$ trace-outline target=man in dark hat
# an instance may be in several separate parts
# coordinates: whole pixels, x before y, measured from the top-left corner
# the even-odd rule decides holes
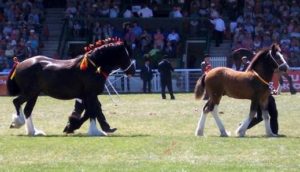
[[[173,93],[172,84],[172,78],[171,74],[174,70],[174,69],[168,60],[168,56],[164,54],[163,59],[158,65],[158,70],[160,74],[161,88],[162,99],[166,99],[165,90],[166,86],[167,87],[171,98],[173,101],[175,98]]]
[[[143,67],[142,65],[140,76],[143,81],[143,92],[146,93],[148,91],[149,94],[151,91],[151,81],[153,77],[153,74],[152,69],[150,65],[150,60],[149,58],[145,58],[145,63]]]

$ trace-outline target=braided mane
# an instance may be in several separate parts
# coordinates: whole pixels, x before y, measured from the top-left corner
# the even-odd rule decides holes
[[[85,53],[89,53],[96,49],[100,49],[110,47],[121,45],[124,43],[120,38],[108,38],[104,40],[99,40],[93,44],[89,44],[88,46],[84,47],[85,51]]]
[[[80,69],[84,71],[85,70],[87,69],[88,65],[89,56],[87,56],[95,50],[98,50],[104,48],[112,47],[122,45],[125,43],[119,39],[121,38],[106,38],[108,39],[98,41],[93,44],[89,44],[88,46],[84,47],[85,52],[82,60],[80,64]]]

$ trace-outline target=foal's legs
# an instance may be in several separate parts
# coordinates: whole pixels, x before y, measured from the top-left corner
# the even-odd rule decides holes
[[[208,112],[205,112],[203,109],[199,120],[198,123],[195,133],[195,136],[203,136],[204,132],[204,128],[206,119]]]
[[[43,135],[47,135],[44,132],[35,128],[33,123],[31,115],[37,99],[38,97],[39,96],[34,96],[36,97],[33,97],[28,100],[24,109],[24,113],[26,118],[26,129],[27,135],[32,136]]]
[[[223,124],[220,118],[219,119],[218,110],[218,105],[214,105],[214,110],[213,108],[212,114],[219,129],[221,134],[220,136],[223,137],[228,137],[229,134],[227,133]]]
[[[240,137],[244,137],[247,129],[250,123],[254,117],[257,111],[258,105],[257,103],[252,101],[250,107],[250,111],[249,115],[245,120],[238,128],[236,131],[236,134]]]
[[[202,110],[202,112],[199,119],[195,133],[195,136],[203,136],[204,132],[205,123],[207,116],[207,114],[211,111],[210,100],[208,100],[204,106]]]

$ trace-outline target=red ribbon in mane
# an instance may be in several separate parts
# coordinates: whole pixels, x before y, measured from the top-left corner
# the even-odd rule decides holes
[[[14,63],[12,69],[9,74],[8,77],[11,81],[15,76],[16,70],[16,68],[19,63],[19,61],[17,57],[14,57],[13,60]]]

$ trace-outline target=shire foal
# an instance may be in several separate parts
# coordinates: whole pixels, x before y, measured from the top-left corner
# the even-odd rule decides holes
[[[236,132],[241,138],[245,135],[247,128],[253,117],[255,116],[258,106],[261,106],[267,136],[276,136],[272,131],[270,127],[269,116],[267,109],[268,99],[270,92],[268,83],[271,82],[274,71],[281,68],[288,69],[288,65],[280,52],[281,50],[278,44],[273,44],[268,48],[266,48],[259,51],[252,60],[245,73],[233,70],[229,68],[221,67],[215,68],[203,75],[201,77],[197,82],[195,89],[195,95],[196,99],[200,99],[206,90],[209,97],[208,100],[203,108],[197,127],[195,134],[197,136],[203,136],[204,132],[205,121],[208,113],[211,112],[218,126],[222,136],[229,136],[218,114],[218,106],[223,95],[238,99],[250,99],[251,103],[249,116],[240,126]]]

